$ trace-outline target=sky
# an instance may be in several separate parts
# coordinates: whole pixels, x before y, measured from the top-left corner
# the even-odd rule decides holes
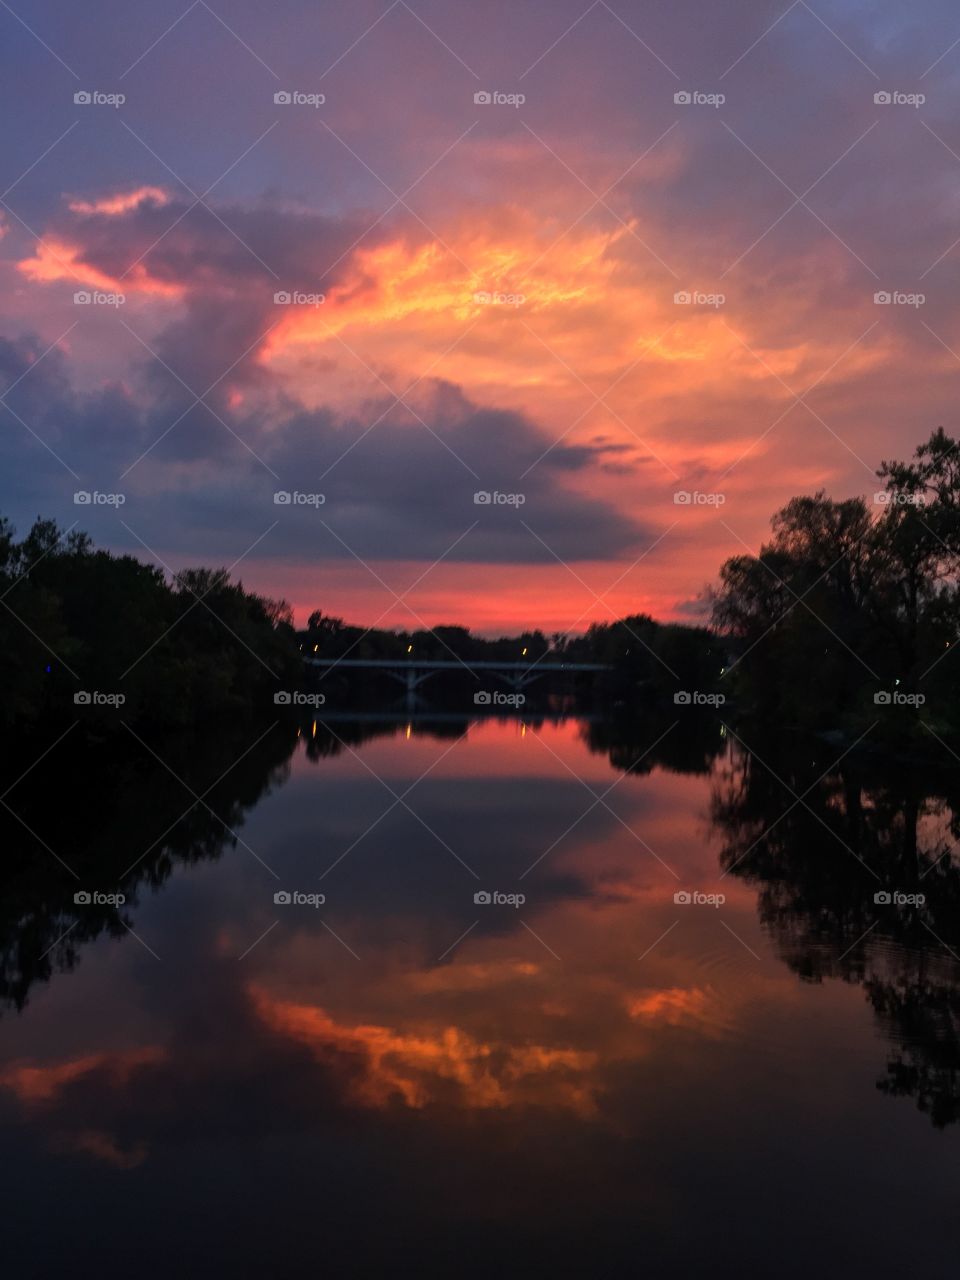
[[[355,0],[349,5],[300,0],[177,0],[135,5],[114,0],[13,0],[0,6],[0,429],[0,509],[23,533],[40,514],[173,572],[193,564],[225,565],[250,588],[290,601],[300,623],[315,607],[357,623],[409,629],[458,622],[486,634],[532,627],[573,633],[631,612],[695,622],[724,559],[758,548],[774,511],[799,492],[874,496],[881,459],[905,456],[938,425],[952,432],[960,356],[960,322],[954,306],[960,250],[960,11],[945,1],[783,0],[549,0]]]

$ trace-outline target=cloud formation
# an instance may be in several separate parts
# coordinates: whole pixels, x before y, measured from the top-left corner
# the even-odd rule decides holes
[[[0,246],[2,363],[12,390],[3,419],[4,505],[21,523],[41,510],[64,516],[76,482],[128,491],[127,523],[166,559],[236,557],[270,525],[274,489],[324,491],[323,510],[290,509],[245,566],[262,589],[304,581],[323,564],[337,585],[339,612],[371,604],[338,573],[349,547],[374,566],[400,560],[421,572],[444,554],[430,607],[464,605],[454,565],[470,564],[478,618],[494,613],[488,570],[496,567],[505,611],[525,597],[562,626],[620,577],[611,606],[680,617],[725,556],[757,544],[772,510],[802,489],[869,493],[879,459],[905,454],[934,425],[952,426],[960,335],[951,302],[959,271],[954,220],[960,148],[951,105],[960,68],[950,5],[936,0],[920,25],[891,0],[864,11],[831,4],[782,10],[751,0],[698,16],[671,9],[635,15],[563,1],[546,9],[494,4],[485,19],[464,4],[413,16],[364,3],[323,19],[323,57],[289,31],[314,32],[317,18],[298,0],[285,0],[279,24],[246,0],[234,12],[242,40],[197,10],[169,33],[138,24],[108,34],[96,52],[104,83],[125,90],[122,108],[74,107],[55,56],[59,0],[51,3],[52,28],[7,56],[4,94],[30,93],[39,106],[6,141],[9,176]],[[274,105],[278,87],[325,94],[322,108]],[[475,490],[525,495],[525,505],[473,509]],[[76,289],[124,294],[122,306],[73,306]],[[722,492],[725,505],[676,507],[676,491]],[[520,107],[474,103],[477,89],[524,94]],[[119,547],[138,545],[117,522],[93,530]],[[72,50],[93,62],[88,33],[78,32]],[[892,92],[923,96],[914,106],[882,99]],[[923,300],[876,304],[875,294]]]

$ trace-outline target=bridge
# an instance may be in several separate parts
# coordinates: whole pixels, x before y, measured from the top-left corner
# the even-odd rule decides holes
[[[478,679],[480,671],[487,671],[503,680],[516,691],[520,691],[542,676],[558,673],[562,674],[593,673],[613,670],[609,664],[582,662],[528,662],[485,660],[389,659],[309,658],[304,659],[306,665],[328,672],[336,669],[353,670],[362,669],[379,671],[404,685],[408,695],[412,695],[424,681],[441,671],[464,671]]]

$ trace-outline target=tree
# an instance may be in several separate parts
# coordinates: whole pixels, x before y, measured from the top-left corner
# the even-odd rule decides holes
[[[794,499],[772,518],[772,537],[755,556],[737,556],[724,563],[714,601],[714,624],[736,644],[741,656],[736,687],[756,705],[811,720],[863,705],[864,691],[888,686],[914,690],[933,670],[958,635],[958,571],[960,567],[960,457],[957,444],[940,429],[918,448],[911,463],[884,462],[877,473],[886,484],[872,512],[863,498],[832,501],[822,492]],[[935,679],[943,695],[959,676],[944,666]]]

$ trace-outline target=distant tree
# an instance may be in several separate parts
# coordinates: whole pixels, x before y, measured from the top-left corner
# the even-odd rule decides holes
[[[755,556],[735,556],[722,566],[714,604],[714,626],[735,643],[741,655],[736,686],[757,705],[806,720],[841,714],[863,704],[865,691],[889,684],[913,689],[939,667],[929,687],[937,687],[947,703],[960,676],[940,661],[960,634],[960,446],[940,429],[917,448],[912,462],[884,462],[877,473],[885,483],[872,511],[863,498],[832,501],[822,493],[794,499],[772,518],[772,537]]]
[[[342,618],[326,615],[318,608],[309,615],[307,626],[308,631],[315,635],[327,637],[335,636],[344,629],[344,622]]]
[[[0,675],[6,695],[0,702],[0,718],[8,724],[73,713],[74,694],[85,691],[123,693],[125,720],[147,719],[170,726],[192,723],[201,713],[226,710],[247,711],[268,705],[267,698],[279,679],[289,682],[300,667],[290,605],[248,592],[222,569],[193,568],[180,571],[169,585],[162,570],[130,557],[95,550],[88,536],[76,530],[64,537],[54,521],[39,519],[19,544],[8,521],[0,520],[0,593],[6,606],[0,613]],[[119,727],[117,714],[90,710],[83,719],[103,730]]]

